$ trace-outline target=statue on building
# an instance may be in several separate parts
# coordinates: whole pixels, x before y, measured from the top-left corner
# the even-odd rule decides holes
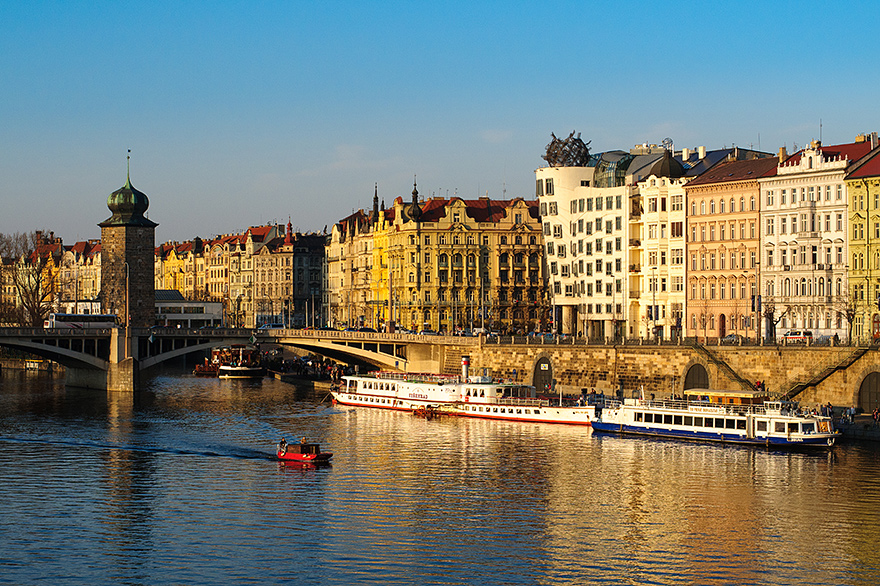
[[[565,140],[557,138],[555,133],[551,133],[552,139],[550,143],[546,146],[546,153],[542,158],[547,161],[551,167],[586,167],[590,159],[589,146],[590,142],[584,143],[579,132],[575,138],[575,133],[573,130]]]

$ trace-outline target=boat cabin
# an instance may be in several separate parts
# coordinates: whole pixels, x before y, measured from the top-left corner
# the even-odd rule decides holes
[[[318,443],[292,443],[287,445],[286,453],[301,454],[308,455],[321,453],[320,446]]]
[[[684,393],[688,402],[707,402],[720,404],[741,405],[763,405],[769,398],[765,391],[752,390],[732,391],[724,390],[702,389],[686,389]]]

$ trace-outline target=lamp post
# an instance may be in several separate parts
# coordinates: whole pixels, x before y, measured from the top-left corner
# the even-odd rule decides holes
[[[129,289],[130,275],[130,267],[128,262],[124,262],[125,274],[125,351],[125,359],[130,357],[130,309]]]

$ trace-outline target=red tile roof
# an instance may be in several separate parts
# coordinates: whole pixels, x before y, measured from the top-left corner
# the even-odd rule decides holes
[[[846,158],[852,163],[863,157],[871,151],[871,145],[870,141],[859,142],[836,145],[823,145],[818,148],[826,158]],[[798,164],[804,151],[802,150],[790,156],[785,162],[784,165]]]
[[[722,163],[713,167],[686,185],[688,187],[699,185],[750,180],[775,175],[777,169],[778,159],[774,157],[759,159],[731,161]]]
[[[878,152],[847,176],[847,179],[854,179],[874,177],[880,177],[880,152]]]

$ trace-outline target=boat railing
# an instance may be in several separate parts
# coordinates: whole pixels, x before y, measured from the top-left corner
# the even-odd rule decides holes
[[[686,411],[690,413],[779,416],[798,417],[821,419],[823,416],[809,413],[806,409],[801,409],[797,403],[785,402],[768,402],[760,404],[725,404],[708,401],[690,401],[674,399],[633,399],[633,405],[648,409],[672,411]],[[606,399],[603,408],[617,408],[621,406],[622,402],[618,400]]]
[[[504,397],[494,399],[494,404],[509,406],[536,407],[546,407],[550,405],[548,400],[533,398]]]

